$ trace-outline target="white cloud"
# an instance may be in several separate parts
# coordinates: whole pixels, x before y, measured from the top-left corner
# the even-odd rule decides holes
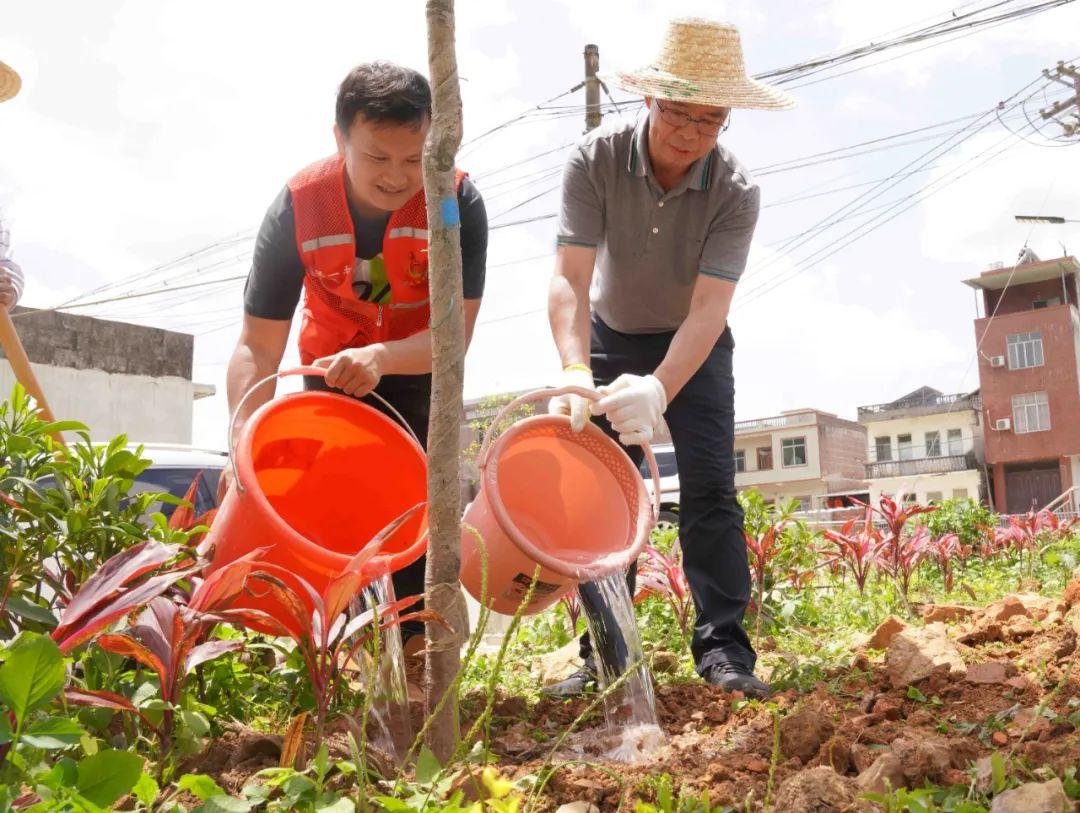
[[[771,258],[768,278],[787,280],[771,293],[744,303],[741,292],[736,296],[731,323],[735,339],[736,409],[739,419],[776,414],[792,408],[815,407],[854,420],[855,406],[888,401],[926,384],[950,391],[970,386],[963,375],[973,352],[950,331],[928,327],[901,296],[890,295],[890,288],[902,280],[875,281],[875,274],[862,275],[853,267],[838,260],[796,275],[789,259],[756,249],[752,254],[752,264]],[[863,293],[869,288],[877,293],[868,300]]]
[[[922,223],[921,247],[927,257],[946,262],[964,262],[976,270],[996,261],[1012,262],[1027,239],[1037,253],[1046,258],[1061,254],[1060,241],[1075,255],[1080,249],[1080,230],[1074,225],[1028,225],[1014,222],[1015,214],[1049,214],[1080,219],[1080,189],[1071,179],[1080,177],[1080,150],[1042,146],[1011,140],[1014,146],[980,171],[961,178],[921,204]],[[936,166],[931,174],[932,182],[955,177],[954,171],[1002,141],[1001,132],[976,137]]]

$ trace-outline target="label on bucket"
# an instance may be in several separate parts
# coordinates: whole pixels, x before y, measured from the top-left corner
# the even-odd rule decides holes
[[[513,577],[510,587],[503,594],[503,598],[510,600],[521,600],[527,592],[532,582],[532,577],[524,573],[520,573]],[[561,585],[537,580],[534,590],[534,597],[538,598],[547,596],[561,589]]]

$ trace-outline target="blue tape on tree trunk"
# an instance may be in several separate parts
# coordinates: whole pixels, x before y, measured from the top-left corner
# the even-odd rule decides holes
[[[442,199],[440,205],[443,224],[445,228],[452,228],[460,225],[460,215],[457,196]]]

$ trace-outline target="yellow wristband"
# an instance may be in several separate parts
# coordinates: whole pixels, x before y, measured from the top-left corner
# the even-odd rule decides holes
[[[563,371],[568,372],[574,370],[579,370],[591,374],[592,372],[591,368],[584,364],[580,363],[576,363],[565,366]]]

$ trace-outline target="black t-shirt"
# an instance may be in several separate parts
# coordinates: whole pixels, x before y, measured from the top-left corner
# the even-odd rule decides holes
[[[256,238],[252,266],[246,283],[244,296],[245,312],[254,317],[280,320],[291,319],[300,299],[305,272],[296,242],[294,213],[290,190],[286,186],[269,207]],[[479,192],[468,178],[463,178],[458,191],[461,226],[460,238],[462,258],[463,293],[465,300],[482,298],[485,280],[488,228],[485,205]],[[354,272],[353,289],[359,298],[385,304],[391,302],[392,294],[386,282],[386,274],[381,252],[383,240],[390,213],[376,218],[364,217],[351,210],[355,231],[357,257]]]

